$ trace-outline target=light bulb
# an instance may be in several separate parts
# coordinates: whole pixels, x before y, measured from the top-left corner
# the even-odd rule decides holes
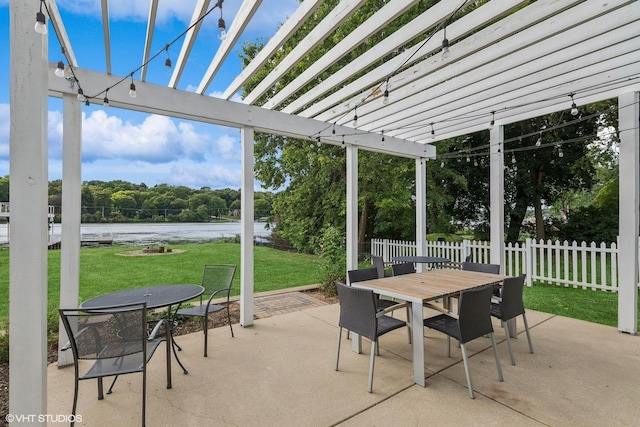
[[[579,113],[579,111],[576,104],[575,105],[575,101],[571,106],[571,115],[573,116],[577,116]]]
[[[535,144],[537,147],[541,146],[542,141],[541,138],[542,137],[539,137],[536,142]]]
[[[440,168],[444,168],[444,161],[442,161],[440,165]]]
[[[223,29],[220,33],[219,38],[222,42],[223,41],[226,39],[227,35],[226,31],[224,30]]]
[[[165,61],[165,67],[167,68],[171,68],[172,64],[170,57],[169,59],[168,57]]]
[[[36,13],[36,22],[34,28],[36,32],[42,35],[46,35],[47,33],[47,27],[45,15],[40,11]]]
[[[84,95],[83,90],[82,88],[78,88],[77,97],[78,100],[81,101],[85,101],[86,99],[86,97]]]
[[[57,63],[57,67],[55,71],[55,75],[61,78],[64,78],[65,76],[64,62],[60,61]]]
[[[512,156],[511,163],[514,164],[516,163],[516,159],[514,154],[512,154]]]
[[[357,114],[355,114],[353,120],[353,126],[356,127],[357,127],[358,123],[358,118]]]
[[[110,105],[108,98],[105,96],[103,100],[103,106],[107,107],[111,106]]]
[[[470,157],[468,156],[467,155],[466,161],[469,162],[471,161]]]
[[[132,82],[130,85],[129,97],[130,96],[132,98],[136,98],[137,95],[136,90],[135,84]]]
[[[449,44],[448,39],[444,38],[442,42],[442,58],[446,59],[447,58],[449,57]]]
[[[383,104],[386,105],[389,103],[389,94],[388,90],[386,90],[384,91],[383,100]]]
[[[561,159],[564,155],[564,154],[561,148],[558,148],[558,155]]]

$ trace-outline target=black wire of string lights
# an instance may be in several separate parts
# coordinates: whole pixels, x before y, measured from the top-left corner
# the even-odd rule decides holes
[[[83,101],[88,107],[91,99],[99,99],[104,93],[103,102],[103,106],[109,106],[109,101],[107,95],[109,90],[121,84],[128,79],[131,79],[129,94],[131,98],[136,98],[137,94],[136,87],[133,80],[134,74],[146,66],[164,52],[168,53],[165,62],[166,67],[171,67],[171,60],[169,56],[169,47],[178,41],[187,34],[190,30],[201,22],[216,8],[220,9],[220,15],[217,26],[221,33],[221,39],[226,38],[226,25],[222,15],[222,10],[223,0],[218,0],[208,10],[181,33],[168,43],[141,65],[130,72],[112,85],[107,87],[94,95],[86,95],[67,56],[65,49],[62,47],[62,56],[67,62],[68,68],[72,75],[71,77],[65,77],[65,67],[62,58],[58,63],[55,71],[56,75],[69,80],[71,87],[78,85],[77,95],[79,101]],[[35,28],[37,32],[43,35],[47,33],[46,19],[42,11],[43,4],[49,20],[51,16],[45,0],[40,0],[40,10],[36,15],[36,21]],[[54,25],[54,31],[59,44],[64,46],[57,31]]]
[[[543,134],[549,132],[584,121],[590,120],[603,114],[612,109],[609,107],[578,118],[575,120],[559,123],[558,124],[525,134],[506,139],[497,145],[503,144],[506,145],[512,142],[522,142],[522,140],[537,135],[538,138],[535,144],[503,150],[505,155],[512,154],[511,163],[515,165],[517,162],[514,155],[515,153],[541,149],[550,147],[554,147],[558,152],[558,157],[563,158],[562,146],[567,144],[592,140],[600,138],[602,131],[598,131],[596,134],[584,135],[574,138],[559,141],[543,142]],[[444,161],[456,159],[460,162],[464,157],[468,163],[472,159],[491,155],[485,150],[491,147],[492,144],[485,144],[480,146],[466,148],[452,152],[444,153],[436,156],[436,159],[441,161],[441,167],[444,167]],[[624,131],[625,129],[609,131],[607,136],[612,136]],[[624,108],[632,106],[633,104],[619,106],[619,108]],[[477,161],[473,164],[477,166]]]

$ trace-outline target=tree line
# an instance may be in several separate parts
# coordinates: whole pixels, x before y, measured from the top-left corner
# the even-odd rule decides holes
[[[208,187],[194,189],[184,186],[174,186],[163,184],[150,187],[143,183],[137,184],[121,180],[105,181],[83,181],[81,188],[82,223],[109,222],[206,222],[227,217],[238,217],[240,213],[240,205],[241,191],[228,188],[213,190]],[[256,192],[254,196],[255,218],[269,218],[272,214],[272,205],[275,195],[271,192]],[[56,221],[60,220],[62,200],[62,180],[49,181],[48,192],[48,204],[56,208]],[[0,201],[9,201],[9,175],[0,179]]]

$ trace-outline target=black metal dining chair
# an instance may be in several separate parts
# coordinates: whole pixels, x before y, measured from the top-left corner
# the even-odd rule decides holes
[[[491,338],[499,381],[503,381],[503,377],[490,313],[492,292],[492,286],[486,286],[481,288],[469,290],[461,293],[458,306],[458,315],[444,313],[424,320],[424,326],[441,332],[447,335],[448,357],[451,357],[451,337],[459,341],[463,360],[470,398],[475,399],[472,381],[469,369],[466,343],[488,334]]]
[[[374,294],[376,299],[377,309],[380,311],[385,310],[393,306],[394,308],[391,313],[395,310],[405,308],[408,322],[408,329],[409,343],[411,343],[410,312],[409,303],[401,303],[389,299],[381,298],[379,294]],[[369,280],[374,280],[379,278],[379,270],[375,267],[371,268],[351,270],[347,272],[349,280],[349,284]],[[347,334],[347,340],[349,337],[349,331]]]
[[[231,332],[232,339],[234,336],[229,309],[230,302],[229,299],[236,266],[224,264],[208,264],[204,266],[201,285],[206,289],[200,297],[199,304],[189,307],[179,309],[175,314],[183,316],[194,316],[203,318],[204,346],[204,357],[207,357],[208,339],[208,315],[214,313],[226,310],[228,322]],[[221,299],[223,302],[212,303],[216,299]]]
[[[378,338],[387,333],[405,326],[406,322],[386,315],[393,307],[382,311],[378,310],[374,292],[370,290],[351,287],[341,283],[336,283],[340,307],[340,312],[335,367],[338,372],[342,329],[344,328],[369,339],[371,343],[371,348],[368,387],[368,392],[372,393],[373,378],[375,358],[378,353]]]
[[[404,262],[406,263],[402,263],[392,264],[392,268],[393,276],[396,276],[406,274],[415,273],[416,271],[414,264],[409,262]]]
[[[65,351],[71,349],[73,353],[74,365],[74,393],[72,411],[73,419],[70,425],[74,426],[80,380],[98,379],[98,400],[104,399],[103,386],[103,378],[141,372],[143,385],[142,390],[142,427],[146,424],[146,374],[148,362],[163,339],[159,338],[149,338],[147,334],[147,314],[146,303],[135,303],[124,305],[85,309],[75,308],[58,310],[70,342],[60,350]],[[93,361],[87,369],[81,361]]]
[[[501,295],[496,302],[492,302],[491,307],[491,315],[501,320],[502,325],[505,330],[506,338],[511,360],[511,364],[515,366],[515,362],[510,335],[508,321],[522,315],[529,346],[530,353],[534,353],[532,342],[523,301],[523,288],[526,275],[522,275],[515,277],[505,278],[502,286]]]
[[[384,257],[375,255],[371,255],[371,258],[372,264],[377,270],[378,274],[378,278],[388,277],[392,275],[391,274],[385,271],[385,267],[383,258]]]

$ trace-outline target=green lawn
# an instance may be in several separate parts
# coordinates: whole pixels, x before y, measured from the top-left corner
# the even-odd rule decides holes
[[[123,289],[171,283],[187,283],[200,284],[203,264],[233,264],[240,265],[240,245],[233,243],[210,243],[206,244],[189,244],[169,246],[174,251],[182,250],[185,252],[148,256],[122,256],[117,254],[142,248],[118,247],[81,249],[80,270],[80,301],[85,300],[98,295]],[[274,290],[303,285],[319,283],[321,278],[317,257],[303,254],[279,251],[261,246],[255,246],[254,251],[255,292]],[[60,251],[48,251],[49,282],[48,295],[49,319],[57,323],[57,309],[59,305],[60,273]],[[0,250],[0,319],[6,319],[9,311],[9,250]],[[234,281],[234,294],[239,294],[240,280],[240,271],[236,270]]]

